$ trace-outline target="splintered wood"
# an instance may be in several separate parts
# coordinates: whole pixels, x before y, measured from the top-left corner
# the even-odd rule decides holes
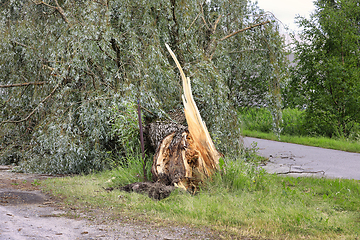
[[[175,55],[170,48],[166,45],[180,72],[182,80],[184,92],[182,97],[184,106],[185,115],[188,126],[188,130],[180,129],[171,133],[162,140],[158,146],[154,158],[152,168],[153,180],[167,185],[171,185],[182,188],[191,192],[196,191],[198,184],[206,178],[212,175],[218,167],[220,155],[216,149],[205,124],[201,117],[192,95],[190,79],[186,77]]]

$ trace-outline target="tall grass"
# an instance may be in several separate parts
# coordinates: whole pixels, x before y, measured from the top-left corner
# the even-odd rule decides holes
[[[360,235],[360,182],[355,180],[306,178],[281,177],[276,175],[269,175],[252,164],[241,160],[226,159],[221,171],[203,184],[196,195],[191,195],[177,190],[167,198],[160,201],[155,201],[145,196],[134,193],[121,192],[117,190],[110,192],[103,191],[104,187],[137,181],[137,174],[141,174],[143,168],[136,164],[97,174],[46,180],[46,188],[56,194],[66,197],[68,204],[83,209],[92,209],[103,210],[114,219],[129,216],[136,218],[140,216],[142,220],[146,219],[151,222],[176,223],[206,226],[221,233],[225,238],[257,237],[279,239],[357,239]]]
[[[269,110],[265,108],[249,108],[245,109],[239,109],[239,117],[242,123],[242,127],[247,130],[254,131],[269,133],[272,131],[272,118],[271,114]],[[306,132],[304,128],[305,116],[304,112],[300,110],[296,109],[284,109],[282,113],[282,118],[283,120],[280,126],[282,129],[281,134],[290,135],[306,135]]]

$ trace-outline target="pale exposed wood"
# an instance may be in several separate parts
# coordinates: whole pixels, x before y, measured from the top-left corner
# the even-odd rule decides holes
[[[217,166],[220,155],[216,149],[214,144],[209,133],[205,123],[202,119],[199,111],[193,98],[191,89],[190,78],[187,78],[184,73],[181,66],[176,57],[168,45],[165,45],[172,56],[179,70],[182,79],[183,87],[184,94],[182,96],[184,108],[185,115],[189,130],[197,148],[200,152],[202,156],[207,163],[207,165],[211,165],[214,170]]]
[[[216,149],[214,144],[211,138],[205,123],[202,119],[192,95],[190,79],[186,77],[175,55],[171,50],[168,45],[166,45],[180,72],[182,80],[184,93],[182,96],[186,121],[188,125],[188,129],[179,126],[175,131],[163,138],[161,142],[158,144],[152,167],[153,180],[162,184],[175,186],[187,190],[191,192],[195,192],[199,182],[212,175],[218,168],[220,154]]]

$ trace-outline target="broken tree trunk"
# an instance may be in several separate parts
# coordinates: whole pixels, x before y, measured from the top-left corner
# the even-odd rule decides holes
[[[192,193],[196,192],[199,183],[213,174],[218,168],[220,154],[216,149],[205,124],[201,117],[192,95],[190,79],[186,77],[175,55],[170,48],[166,45],[180,72],[182,80],[184,92],[182,96],[187,127],[175,122],[156,122],[149,124],[146,128],[147,137],[150,144],[156,150],[151,171],[153,176],[153,183],[135,183],[119,188],[122,190],[132,192],[147,193],[150,198],[161,199],[168,196],[175,187],[183,189]]]
[[[191,192],[195,192],[199,182],[210,176],[216,169],[217,164],[212,162],[210,164],[206,163],[201,154],[196,147],[194,140],[188,130],[181,130],[172,133],[163,139],[158,148],[154,157],[152,167],[153,181],[162,183],[163,184],[182,188]]]
[[[212,175],[218,167],[220,155],[216,149],[205,124],[201,117],[192,95],[190,79],[186,77],[175,55],[167,44],[166,46],[178,68],[182,79],[184,93],[182,96],[186,121],[188,125],[188,129],[180,129],[171,133],[164,138],[159,145],[155,154],[152,167],[153,180],[169,185],[173,185],[191,191],[195,191],[199,182]]]

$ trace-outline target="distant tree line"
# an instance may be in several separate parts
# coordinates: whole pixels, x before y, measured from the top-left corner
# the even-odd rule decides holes
[[[316,9],[309,19],[298,17],[298,24],[303,29],[300,35],[300,39],[295,41],[296,66],[291,71],[291,78],[283,92],[285,107],[305,109],[305,116],[304,127],[306,134],[334,137],[343,137],[360,138],[360,0],[317,0],[315,3]]]

